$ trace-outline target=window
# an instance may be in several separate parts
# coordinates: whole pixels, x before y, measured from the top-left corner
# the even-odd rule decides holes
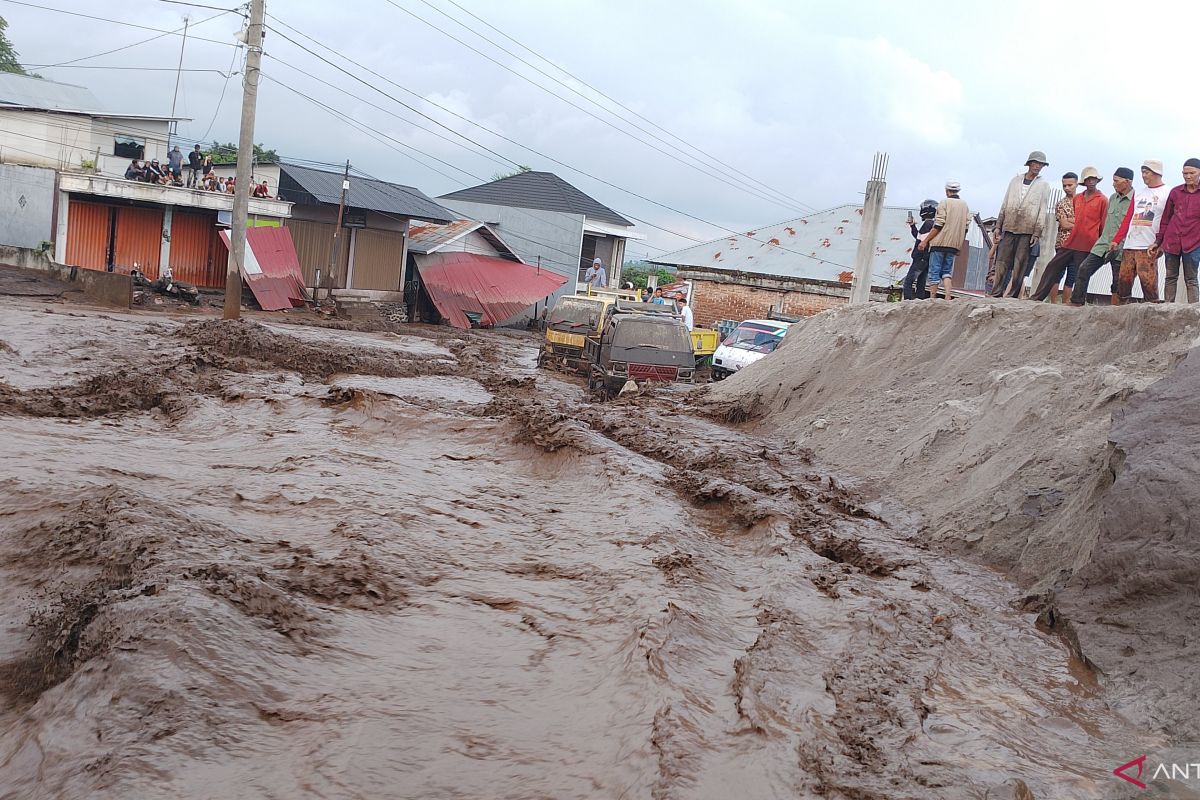
[[[142,160],[145,156],[145,140],[130,136],[117,134],[114,138],[114,144],[113,155],[119,157]]]

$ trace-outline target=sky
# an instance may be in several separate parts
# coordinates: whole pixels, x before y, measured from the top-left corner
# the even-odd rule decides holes
[[[1178,183],[1183,160],[1200,154],[1200,110],[1195,87],[1196,10],[1187,2],[1159,2],[1139,15],[1125,2],[905,4],[890,2],[603,0],[509,0],[499,3],[476,0],[267,0],[268,25],[254,139],[285,157],[351,165],[364,174],[417,187],[434,197],[525,166],[553,172],[636,222],[646,241],[629,242],[629,261],[798,217],[815,210],[860,201],[876,151],[889,154],[886,204],[907,207],[941,195],[945,180],[958,180],[972,210],[991,216],[1031,150],[1047,152],[1050,180],[1094,164],[1107,181],[1117,166],[1139,167],[1146,158],[1163,159],[1168,184]],[[192,21],[176,107],[184,142],[237,141],[242,77],[219,74],[242,69],[244,52],[232,45],[243,21],[230,1],[202,0],[200,7],[158,0],[101,3],[94,0],[0,0],[10,39],[25,65],[49,65],[82,58],[75,66],[30,66],[46,78],[86,86],[115,111],[166,114],[171,108],[182,37],[144,29],[179,30],[186,14]],[[61,9],[103,17],[103,21],[64,14]]]

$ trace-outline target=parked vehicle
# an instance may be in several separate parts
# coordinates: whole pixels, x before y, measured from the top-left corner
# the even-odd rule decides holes
[[[587,371],[587,362],[583,355],[586,337],[600,332],[609,312],[618,302],[626,304],[637,298],[635,293],[620,290],[591,289],[587,291],[560,297],[555,306],[547,315],[545,337],[538,358],[538,366],[561,366],[572,370]]]
[[[693,383],[695,374],[695,357],[687,328],[680,319],[671,314],[618,311],[610,314],[600,333],[587,338],[585,352],[589,365],[589,390],[602,389],[609,395],[616,394],[629,379],[636,382],[651,381]]]
[[[712,373],[715,380],[723,379],[774,351],[781,341],[792,323],[782,321],[757,319],[744,321],[738,325],[716,350],[713,356]]]

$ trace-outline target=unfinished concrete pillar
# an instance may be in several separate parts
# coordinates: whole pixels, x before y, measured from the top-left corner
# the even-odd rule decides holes
[[[871,177],[867,184],[863,207],[863,212],[855,264],[855,272],[850,295],[850,304],[869,303],[878,227],[884,203],[886,187],[886,172],[888,157],[886,153],[877,153],[874,158]]]

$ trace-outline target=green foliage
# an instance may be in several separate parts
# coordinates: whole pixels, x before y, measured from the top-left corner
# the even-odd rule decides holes
[[[4,18],[0,16],[0,72],[14,73],[34,77],[41,77],[28,72],[20,65],[17,52],[7,38],[6,31],[8,24]]]
[[[492,179],[494,181],[531,171],[531,167],[524,165],[518,165],[518,169],[514,171],[506,173],[498,173],[493,174]]]
[[[80,164],[81,170],[88,172],[95,171],[96,167],[96,161],[93,159],[82,159]]]
[[[214,165],[225,165],[236,164],[237,158],[237,145],[230,143],[220,143],[214,140],[209,148],[203,151],[205,155],[211,155]],[[266,149],[256,143],[253,147],[253,158],[258,163],[277,163],[281,160],[274,149]]]
[[[622,284],[626,281],[632,282],[635,288],[641,289],[647,287],[650,275],[657,275],[657,286],[662,286],[675,282],[675,276],[667,269],[643,262],[637,262],[623,266],[621,274]]]

